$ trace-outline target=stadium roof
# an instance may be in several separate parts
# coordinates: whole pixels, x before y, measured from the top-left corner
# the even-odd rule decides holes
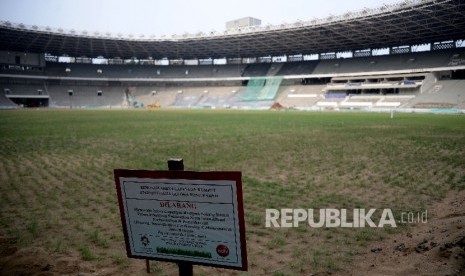
[[[187,59],[257,57],[339,52],[410,45],[418,45],[435,42],[465,39],[465,0],[407,0],[395,5],[385,5],[376,9],[367,9],[359,12],[330,17],[322,20],[303,21],[285,25],[257,27],[239,30],[229,30],[222,33],[172,35],[170,38],[148,37],[125,37],[117,35],[81,32],[72,30],[55,29],[4,22],[0,22],[0,50],[40,53],[48,53],[59,56],[64,55],[94,57],[102,56],[108,58],[120,57],[125,59],[134,57],[141,58],[151,57],[155,59]]]

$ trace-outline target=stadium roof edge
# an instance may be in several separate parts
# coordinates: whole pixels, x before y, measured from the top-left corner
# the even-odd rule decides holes
[[[331,15],[325,18],[316,18],[309,20],[298,20],[292,23],[286,23],[274,25],[270,24],[263,26],[254,26],[242,28],[226,30],[223,32],[214,31],[206,32],[201,31],[194,33],[172,34],[168,36],[160,36],[145,34],[138,35],[95,31],[68,29],[57,27],[29,25],[18,22],[13,22],[0,20],[0,27],[46,34],[57,35],[65,35],[73,37],[96,38],[136,41],[178,41],[194,39],[207,39],[213,37],[223,37],[259,32],[286,30],[305,27],[317,26],[369,16],[377,16],[383,13],[396,12],[400,12],[406,8],[414,8],[415,6],[438,2],[449,2],[453,0],[405,0],[392,4],[387,4],[374,8],[366,8],[356,11],[349,11],[343,14],[337,15]]]
[[[108,58],[115,57],[129,58],[134,57],[152,57],[158,59],[167,58],[172,59],[242,57],[274,56],[346,51],[369,48],[379,48],[406,45],[413,45],[465,38],[465,0],[406,0],[395,5],[385,5],[375,9],[367,9],[357,12],[349,12],[339,16],[333,16],[320,20],[300,21],[290,24],[256,27],[219,33],[205,33],[174,35],[168,38],[149,36],[127,36],[104,33],[58,29],[47,27],[29,26],[0,21],[0,50],[49,53],[59,56],[65,54],[76,57],[83,56],[94,57],[103,56]]]

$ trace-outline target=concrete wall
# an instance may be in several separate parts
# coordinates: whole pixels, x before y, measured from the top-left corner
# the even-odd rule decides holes
[[[7,51],[0,51],[0,64],[7,64],[25,66],[29,66],[44,67],[45,65],[45,58],[44,54],[30,53],[17,52]]]

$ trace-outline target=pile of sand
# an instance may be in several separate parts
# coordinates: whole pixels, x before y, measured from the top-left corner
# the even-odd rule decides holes
[[[393,236],[386,240],[371,244],[364,253],[356,257],[351,266],[342,270],[340,275],[451,275],[465,275],[465,191],[451,191],[443,201],[428,209],[428,222],[417,224],[406,233]]]

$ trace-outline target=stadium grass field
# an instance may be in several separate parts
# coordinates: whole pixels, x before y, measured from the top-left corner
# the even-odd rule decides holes
[[[434,202],[442,199],[448,191],[465,188],[465,116],[398,114],[392,119],[386,113],[322,113],[304,112],[172,110],[143,111],[133,110],[17,110],[0,112],[0,236],[14,238],[18,247],[42,247],[51,254],[76,256],[100,268],[110,268],[123,275],[137,270],[143,275],[143,261],[126,259],[113,175],[114,168],[166,170],[169,157],[183,157],[186,170],[242,170],[249,268],[249,272],[222,271],[223,274],[266,275],[300,275],[336,271],[350,263],[353,257],[373,241],[383,239],[412,225],[401,225],[397,228],[310,228],[307,224],[294,228],[265,228],[265,208],[348,208],[391,208],[397,220],[401,212],[426,210]],[[152,267],[158,275],[175,275],[176,267],[171,263],[152,262]],[[219,269],[195,266],[195,275],[210,275]]]

